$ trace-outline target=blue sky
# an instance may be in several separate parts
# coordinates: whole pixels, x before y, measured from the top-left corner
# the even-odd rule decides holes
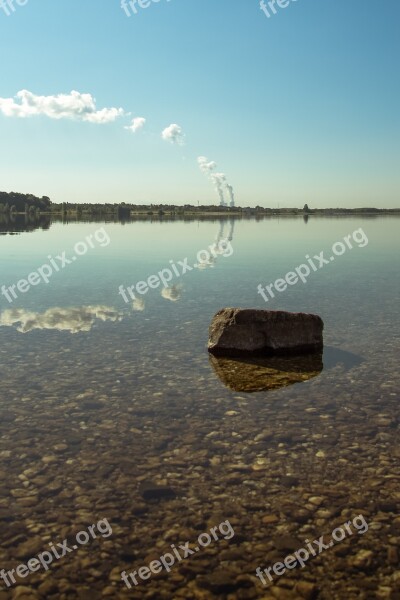
[[[296,0],[267,18],[255,0],[162,0],[128,17],[117,0],[28,0],[25,6],[16,5],[9,17],[0,8],[0,99],[12,99],[22,89],[38,96],[55,96],[76,90],[96,98],[96,110],[121,107],[126,114],[104,124],[69,118],[53,119],[44,114],[21,118],[0,113],[0,190],[49,195],[54,202],[219,203],[213,182],[199,170],[196,157],[205,156],[216,163],[234,189],[238,205],[287,206],[371,206],[400,207],[400,120],[399,35],[400,3],[396,0]],[[184,146],[161,139],[161,132],[170,124],[179,124],[185,135]],[[125,128],[133,117],[146,117],[146,125],[134,134]]]

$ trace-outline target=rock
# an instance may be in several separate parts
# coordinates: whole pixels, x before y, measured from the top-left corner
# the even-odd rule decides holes
[[[295,477],[291,476],[283,476],[280,481],[280,484],[286,488],[288,488],[295,487],[299,485],[299,479]]]
[[[152,482],[142,482],[139,487],[139,492],[145,500],[162,499],[172,499],[176,497],[176,493],[171,487],[157,484]]]
[[[397,565],[399,562],[399,555],[396,547],[394,546],[389,546],[387,552],[388,560],[389,564],[393,565]]]
[[[394,513],[398,512],[398,504],[396,501],[384,500],[385,501],[381,501],[377,502],[377,507],[380,511],[385,512],[394,512]]]
[[[55,452],[61,453],[68,449],[68,445],[64,443],[59,443],[61,444],[56,444],[53,448]]]
[[[270,590],[276,600],[298,600],[298,595],[293,592],[293,591],[283,588],[283,587],[274,586],[270,588]]]
[[[324,501],[324,497],[314,496],[308,499],[308,502],[315,506],[319,507]]]
[[[292,551],[299,549],[301,546],[301,541],[296,538],[288,534],[285,534],[280,536],[273,539],[273,546],[279,550]]]
[[[40,594],[45,597],[52,593],[56,593],[58,590],[58,588],[54,581],[49,578],[47,578],[39,585],[38,590]]]
[[[226,594],[234,591],[238,587],[235,583],[235,576],[233,573],[229,573],[229,571],[222,572],[215,572],[211,574],[206,577],[198,579],[198,585],[209,590],[215,594]]]
[[[304,598],[307,600],[314,600],[318,595],[318,590],[315,584],[312,583],[307,581],[301,581],[296,584],[296,592],[298,592],[302,598]]]
[[[79,600],[100,600],[100,599],[102,595],[99,591],[96,591],[92,588],[82,588],[77,592]]]
[[[352,565],[358,568],[362,569],[370,567],[373,557],[373,552],[369,550],[363,549],[357,553],[357,554],[351,561]]]
[[[25,586],[18,586],[13,590],[12,600],[38,600],[39,596],[36,591],[29,587]]]
[[[18,545],[15,551],[16,558],[21,559],[28,559],[38,554],[42,550],[43,542],[41,537],[37,536],[26,541]]]
[[[306,381],[318,375],[323,370],[322,353],[315,353],[305,355],[285,357],[279,356],[259,357],[222,357],[210,355],[210,362],[220,380],[231,390],[239,392],[256,392],[275,389]]]
[[[223,308],[214,316],[210,326],[208,348],[210,353],[220,356],[231,356],[247,354],[279,354],[315,352],[321,351],[323,347],[323,321],[319,316],[305,313],[293,313],[282,311],[273,311],[253,309]]]
[[[55,462],[58,460],[56,456],[54,455],[47,455],[42,457],[42,461],[46,464],[53,463],[51,462]]]
[[[279,517],[275,515],[267,515],[262,518],[262,522],[265,524],[271,524],[279,522]]]

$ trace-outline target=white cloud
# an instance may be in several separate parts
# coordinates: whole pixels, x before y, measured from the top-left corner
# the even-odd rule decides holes
[[[125,114],[123,108],[105,108],[97,110],[95,99],[89,93],[83,94],[72,90],[70,94],[63,94],[47,96],[38,96],[27,90],[22,90],[17,93],[16,98],[0,98],[0,110],[6,117],[13,117],[24,118],[36,115],[43,115],[53,119],[74,119],[93,123],[102,124],[112,122]]]
[[[124,128],[128,130],[132,131],[132,133],[136,133],[139,129],[143,128],[147,120],[143,117],[137,117],[133,119],[132,118],[132,122],[130,126],[125,126]]]
[[[183,145],[184,141],[184,134],[182,128],[177,124],[171,124],[162,131],[162,138],[167,141],[171,143],[176,144]]]
[[[201,156],[197,159],[200,168],[202,172],[206,174],[210,174],[217,166],[217,163],[214,161],[208,161],[207,157]]]

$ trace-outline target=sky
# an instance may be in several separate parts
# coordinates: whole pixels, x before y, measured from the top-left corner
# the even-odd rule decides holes
[[[0,190],[49,196],[53,202],[129,202],[141,204],[219,204],[218,186],[228,202],[230,184],[238,206],[301,207],[400,207],[400,85],[399,70],[400,38],[398,31],[400,8],[399,0],[279,0],[288,6],[262,9],[258,0],[141,0],[148,8],[121,6],[121,0],[19,0],[0,0]]]

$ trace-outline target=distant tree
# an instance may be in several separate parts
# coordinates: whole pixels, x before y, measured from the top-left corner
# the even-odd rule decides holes
[[[2,206],[2,212],[9,212],[8,206],[14,207],[13,212],[25,213],[32,208],[47,211],[51,209],[51,200],[46,196],[39,198],[31,194],[24,194],[13,192],[8,193],[4,192],[0,192],[0,206]]]
[[[309,209],[308,204],[305,204],[303,208],[303,212],[308,213],[309,211]]]

